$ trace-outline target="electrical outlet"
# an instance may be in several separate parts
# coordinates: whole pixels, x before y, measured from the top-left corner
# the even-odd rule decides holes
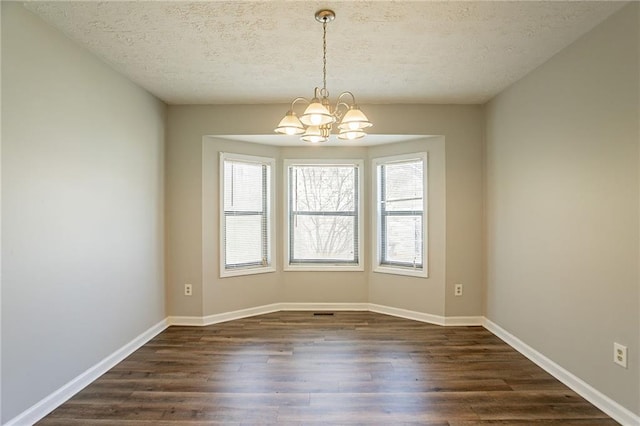
[[[184,295],[187,296],[192,296],[192,285],[190,284],[185,284],[184,287]]]
[[[627,368],[627,347],[620,344],[614,342],[614,362],[624,368]]]
[[[463,294],[463,285],[461,284],[455,284],[454,287],[454,295],[457,296],[462,296]]]

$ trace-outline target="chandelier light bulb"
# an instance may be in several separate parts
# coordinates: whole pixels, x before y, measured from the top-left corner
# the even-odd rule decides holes
[[[328,110],[317,98],[313,98],[311,102],[302,115],[301,114],[300,120],[304,125],[311,126],[319,126],[328,124],[333,123],[335,119]]]
[[[301,139],[306,142],[315,143],[323,142],[327,141],[329,133],[329,129],[318,126],[308,126],[304,134],[302,135]]]
[[[360,130],[351,130],[347,131],[341,131],[338,136],[339,139],[344,140],[353,140],[362,138],[367,135],[366,134],[366,133]]]
[[[353,104],[345,114],[342,120],[338,126],[339,130],[361,130],[368,127],[372,126],[372,124],[361,110]]]
[[[294,112],[291,109],[280,122],[278,126],[274,131],[278,133],[289,135],[296,135],[304,133],[305,130],[304,127]]]

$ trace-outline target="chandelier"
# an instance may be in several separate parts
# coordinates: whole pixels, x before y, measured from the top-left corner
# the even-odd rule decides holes
[[[333,129],[333,125],[337,122],[338,138],[344,140],[352,140],[362,138],[367,134],[363,130],[373,125],[356,104],[354,95],[348,91],[341,93],[338,97],[335,105],[331,105],[329,98],[329,93],[326,87],[326,30],[327,24],[335,19],[335,13],[331,10],[319,10],[315,15],[315,19],[323,25],[323,84],[322,88],[315,87],[313,99],[309,100],[303,97],[298,97],[293,100],[290,108],[275,130],[276,133],[291,135],[301,135],[301,140],[313,143],[323,142],[327,141]],[[309,104],[300,117],[294,112],[294,105],[299,102]]]

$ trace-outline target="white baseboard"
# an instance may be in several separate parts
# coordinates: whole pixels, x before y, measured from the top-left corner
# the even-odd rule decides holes
[[[444,326],[482,326],[484,322],[484,317],[480,316],[458,316],[454,317],[444,317]]]
[[[449,317],[424,313],[415,311],[374,304],[369,304],[369,310],[373,312],[399,317],[442,326],[482,326],[484,317],[478,316],[471,316]]]
[[[425,313],[398,308],[375,304],[369,304],[369,310],[373,312],[384,314],[407,319],[438,325],[445,325],[444,317],[442,316]]]
[[[209,315],[202,318],[204,325],[210,325],[234,320],[280,311],[280,304],[276,303],[274,304],[266,305],[218,314]]]
[[[275,312],[282,311],[369,311],[369,303],[275,303],[272,304],[255,307],[217,314],[209,315],[204,317],[172,316],[167,318],[168,324],[179,326],[204,326]]]
[[[484,327],[533,362],[564,384],[570,388],[618,422],[625,426],[636,426],[640,425],[640,417],[597,390],[570,372],[560,366],[487,318],[484,318]]]
[[[167,316],[167,321],[170,326],[205,326],[204,322],[203,317],[189,316]]]
[[[173,326],[206,326],[244,318],[275,312],[282,310],[280,307],[281,304],[276,303],[274,304],[266,305],[217,314],[214,314],[202,317],[190,316],[171,316],[167,318],[168,323]]]
[[[281,303],[280,306],[282,311],[369,311],[369,303]]]
[[[201,317],[190,317],[178,316],[168,317],[169,325],[186,326],[204,326],[280,311],[368,311],[444,326],[482,326],[484,317],[477,316],[446,317],[370,303],[304,303],[287,302],[278,303]]]
[[[161,321],[136,337],[128,343],[76,377],[66,384],[31,407],[7,422],[4,426],[17,426],[32,425],[43,418],[74,395],[112,368],[157,335],[168,327],[168,323],[166,319]]]

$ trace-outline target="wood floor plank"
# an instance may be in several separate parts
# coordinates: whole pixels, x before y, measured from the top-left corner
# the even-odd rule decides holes
[[[277,312],[205,327],[170,327],[39,422],[43,425],[193,426],[214,425],[416,425],[441,426],[498,425],[613,425],[617,423],[482,327],[442,327],[369,312],[337,312],[332,316],[314,316],[312,312]]]

